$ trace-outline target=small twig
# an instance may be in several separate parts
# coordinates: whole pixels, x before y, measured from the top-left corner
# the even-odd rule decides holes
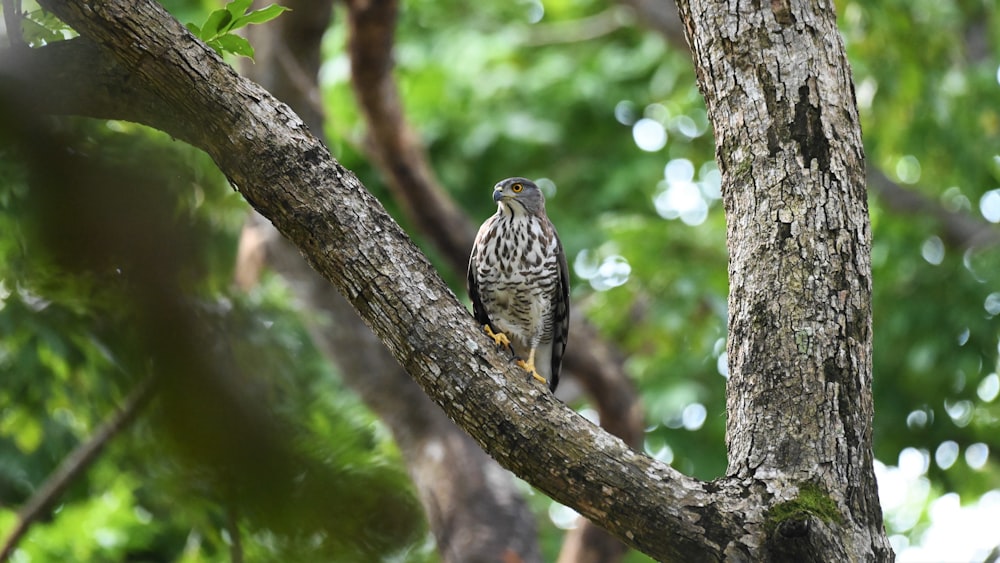
[[[130,392],[121,408],[115,412],[99,427],[88,441],[82,443],[65,458],[59,466],[23,506],[19,512],[17,523],[4,542],[0,555],[0,561],[6,561],[12,554],[18,543],[33,523],[44,516],[55,501],[77,477],[81,475],[96,459],[107,443],[131,423],[146,404],[151,397],[154,389],[154,376],[150,376],[141,382]]]
[[[4,15],[4,20],[6,31],[11,48],[16,49],[26,46],[22,33],[20,22],[22,16],[21,7],[21,0],[2,0],[2,4]]]

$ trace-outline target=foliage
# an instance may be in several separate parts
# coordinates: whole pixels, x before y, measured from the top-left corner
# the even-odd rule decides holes
[[[187,23],[186,27],[220,55],[229,53],[254,59],[254,50],[250,43],[243,37],[232,32],[248,25],[265,23],[277,17],[289,8],[276,4],[272,4],[259,10],[247,11],[254,0],[232,0],[222,9],[214,10],[201,26],[193,23]]]
[[[246,207],[202,154],[142,128],[69,119],[60,125],[69,145],[5,141],[2,160],[5,179],[0,221],[13,236],[0,243],[4,297],[0,318],[0,493],[4,506],[20,505],[117,404],[138,378],[151,371],[161,376],[157,401],[64,497],[50,524],[33,528],[21,547],[22,554],[42,560],[120,560],[152,552],[202,560],[226,560],[233,518],[255,539],[245,550],[259,559],[302,560],[364,560],[393,551],[411,551],[422,530],[422,519],[394,450],[367,412],[345,393],[312,346],[283,286],[271,280],[249,296],[231,291],[234,244]],[[46,138],[45,124],[35,123],[34,139]],[[7,508],[0,518],[11,523],[15,514]],[[40,154],[52,172],[38,168]],[[143,162],[141,173],[129,162]],[[82,540],[80,530],[93,531]]]
[[[395,56],[406,114],[422,136],[444,185],[477,222],[492,212],[491,185],[512,174],[545,179],[549,210],[570,256],[575,314],[587,316],[626,355],[626,367],[641,392],[647,418],[646,451],[690,474],[709,479],[725,474],[725,367],[727,272],[725,225],[710,129],[687,54],[640,25],[626,9],[594,0],[463,3],[456,0],[403,2]],[[1000,252],[993,246],[969,250],[952,245],[940,222],[923,212],[900,212],[874,194],[870,201],[873,234],[875,454],[888,480],[917,460],[906,496],[883,496],[888,528],[897,548],[919,542],[929,523],[932,503],[946,493],[958,493],[967,504],[1000,486],[1000,401],[997,396]],[[122,283],[112,269],[99,275],[70,272],[39,251],[39,228],[26,207],[30,190],[21,158],[9,151],[0,154],[0,233],[0,276],[4,285],[0,323],[0,503],[17,507],[117,403],[147,364],[127,299],[107,288]],[[985,221],[1000,181],[998,83],[1000,19],[992,2],[887,0],[879,3],[838,2],[838,15],[853,70],[869,164],[913,192],[970,220]],[[196,243],[188,255],[197,314],[214,325],[250,381],[257,381],[269,413],[296,431],[295,452],[350,483],[368,483],[404,506],[412,502],[397,455],[373,417],[361,408],[308,342],[296,309],[278,280],[269,279],[251,296],[236,295],[229,285],[234,248],[245,207],[203,155],[128,124],[64,121],[61,126],[82,133],[85,147],[125,162],[161,163],[170,171],[165,207]],[[65,497],[51,521],[31,532],[24,549],[58,548],[63,558],[111,557],[142,549],[194,561],[226,560],[226,499],[203,466],[169,443],[169,431],[152,416],[131,429]],[[332,152],[392,209],[383,181],[362,155],[362,123],[349,82],[343,16],[338,14],[324,44],[323,100]],[[253,505],[239,507],[247,554],[305,558],[312,541],[258,517]],[[207,42],[262,17],[244,0],[213,11],[201,2],[167,3],[183,19],[205,21],[195,32]],[[540,517],[545,560],[554,560],[566,517],[543,495],[531,495]],[[415,526],[380,553],[406,553],[406,560],[433,558]],[[75,534],[82,521],[129,541],[107,544]],[[596,17],[612,23],[600,35],[585,34],[581,21]],[[461,296],[461,273],[443,271]],[[581,398],[569,399],[574,408],[588,410]],[[240,52],[220,40],[214,49]],[[13,512],[0,512],[5,529]]]

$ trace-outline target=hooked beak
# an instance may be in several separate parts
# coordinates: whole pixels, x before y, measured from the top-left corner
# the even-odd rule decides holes
[[[493,198],[495,202],[500,202],[500,200],[504,198],[504,193],[503,195],[502,187],[498,185],[494,189],[493,194]]]

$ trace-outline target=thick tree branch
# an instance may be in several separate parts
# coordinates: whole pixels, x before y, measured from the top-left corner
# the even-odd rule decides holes
[[[309,330],[319,349],[339,365],[344,380],[389,428],[401,451],[434,533],[442,559],[447,562],[486,561],[507,553],[526,563],[541,561],[534,518],[510,477],[463,431],[447,418],[389,354],[385,347],[360,320],[351,306],[328,281],[319,276],[302,258],[294,247],[277,233],[263,218],[255,214],[244,233],[255,233],[245,239],[258,239],[269,265],[286,279],[298,298],[309,311],[327,313],[331,318],[309,322]]]
[[[474,227],[467,216],[440,185],[418,136],[406,120],[392,71],[398,4],[395,0],[376,2],[348,1],[349,45],[354,90],[369,127],[368,151],[386,178],[395,199],[424,234],[428,236],[456,273],[464,273],[475,232]],[[579,381],[588,392],[597,408],[602,426],[634,447],[641,445],[644,425],[640,406],[633,386],[624,373],[620,356],[598,336],[596,330],[578,315],[571,319],[571,341],[564,364],[567,374]],[[601,560],[610,561],[624,553],[621,544],[586,522],[568,535],[566,544],[576,561],[587,561],[586,552],[601,554]],[[594,22],[606,24],[610,20],[605,17]]]
[[[265,262],[282,275],[297,298],[311,313],[306,321],[314,342],[329,360],[339,366],[344,380],[389,428],[401,452],[422,503],[442,559],[447,562],[486,561],[505,555],[527,563],[541,561],[534,518],[512,478],[434,404],[405,372],[347,302],[328,281],[315,272],[295,249],[261,215],[251,212],[240,240],[240,257],[259,257],[237,261],[237,274],[263,266]],[[251,27],[247,33],[256,50],[255,63],[244,66],[246,73],[292,107],[321,140],[324,123],[318,84],[321,39],[331,19],[332,0],[293,0],[285,4],[293,10],[267,25]],[[256,274],[241,275],[243,288],[256,282]],[[315,313],[326,313],[330,317],[321,322]]]
[[[628,448],[624,443],[590,424],[544,391],[529,384],[488,344],[468,314],[419,251],[350,172],[341,167],[289,109],[260,88],[239,77],[156,4],[148,1],[67,2],[44,0],[44,5],[119,61],[132,81],[173,110],[173,120],[156,111],[137,120],[148,124],[155,117],[160,128],[207,151],[248,200],[305,254],[311,265],[339,288],[406,370],[441,407],[500,462],[554,498],[598,522],[630,544],[659,559],[709,560],[722,558],[733,537],[743,536],[747,522],[760,519],[760,509],[748,515],[736,484],[703,484]]]
[[[349,2],[350,46],[354,89],[370,130],[369,151],[386,175],[395,199],[400,203],[420,230],[430,238],[456,273],[464,273],[476,231],[466,214],[462,212],[435,178],[426,152],[404,116],[393,74],[393,47],[397,10],[396,2],[358,2]],[[584,386],[597,405],[602,425],[634,447],[641,443],[643,432],[641,409],[633,386],[623,372],[621,355],[598,336],[596,329],[577,315],[571,325],[571,343],[563,367]]]

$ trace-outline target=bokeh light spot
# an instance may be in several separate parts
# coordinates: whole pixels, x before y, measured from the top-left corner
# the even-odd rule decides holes
[[[701,135],[701,133],[697,124],[692,118],[686,115],[681,115],[674,117],[671,121],[671,127],[681,135],[689,139],[694,139]]]
[[[538,23],[543,17],[545,13],[545,9],[543,3],[539,0],[528,1],[526,17],[528,23],[533,24]]]
[[[990,315],[994,315],[1000,314],[1000,292],[994,292],[987,296],[984,302],[984,308]]]
[[[635,122],[632,131],[634,140],[637,146],[642,150],[649,152],[654,152],[660,150],[666,145],[667,139],[667,132],[660,123],[652,119],[646,118],[642,118]]]
[[[961,189],[956,186],[952,186],[945,190],[940,197],[941,202],[943,207],[949,211],[954,212],[959,212],[971,210],[971,203],[968,197],[963,193]]]
[[[680,158],[671,160],[665,165],[664,172],[664,177],[668,183],[681,182],[689,182],[693,181],[695,171],[693,163],[689,159]]]
[[[979,205],[981,213],[986,220],[995,223],[1000,222],[1000,189],[994,189],[985,193],[980,199]]]
[[[900,470],[907,477],[914,478],[925,474],[928,468],[930,459],[929,451],[908,447],[900,452],[897,463]]]
[[[703,425],[707,417],[707,410],[705,406],[699,403],[693,403],[686,406],[682,413],[682,423],[685,429],[692,431],[700,429]]]
[[[615,119],[620,123],[627,126],[631,126],[636,122],[637,116],[637,110],[636,106],[633,102],[626,100],[622,100],[615,105],[614,112]]]
[[[579,252],[574,260],[573,267],[578,276],[589,281],[592,287],[598,291],[605,291],[625,284],[628,280],[631,273],[631,266],[624,257],[616,254],[608,256],[600,260],[596,253],[586,249]]]
[[[898,181],[908,184],[914,184],[919,181],[921,174],[921,167],[918,159],[912,155],[905,155],[897,161],[895,170]]]
[[[721,198],[721,174],[718,169],[714,166],[714,162],[709,163],[713,166],[707,167],[703,166],[700,173],[701,179],[699,186],[706,197],[712,200],[717,200]]]
[[[548,178],[538,178],[534,182],[547,199],[553,198],[557,192],[557,187],[554,181]]]
[[[985,402],[992,402],[1000,393],[1000,376],[996,373],[991,373],[982,379],[977,388],[977,394],[980,399]]]
[[[671,447],[665,443],[659,447],[654,449],[647,441],[644,448],[647,454],[657,460],[670,465],[674,459],[674,453]]]
[[[979,470],[983,468],[988,460],[989,456],[989,447],[984,443],[974,443],[967,448],[965,452],[965,460],[969,467],[975,470]]]
[[[945,410],[956,426],[961,427],[965,427],[971,422],[973,413],[973,406],[971,401],[965,400],[952,401],[946,399],[944,402]]]
[[[666,188],[659,192],[654,198],[654,205],[659,215],[667,219],[674,219],[679,218],[685,223],[692,226],[700,224],[707,218],[708,210],[708,204],[698,187],[690,181],[680,181],[676,182],[665,182]]]
[[[958,458],[959,454],[959,445],[955,442],[949,439],[948,441],[942,442],[935,451],[935,462],[940,468],[945,470],[950,468]]]
[[[717,360],[717,369],[718,373],[724,377],[725,379],[729,379],[728,360],[728,356],[726,352],[721,353]]]
[[[556,502],[554,502],[549,505],[548,515],[553,524],[560,529],[567,530],[573,529],[578,525],[579,519],[579,514],[571,508]]]
[[[927,412],[923,410],[916,410],[909,413],[906,420],[907,427],[912,430],[918,429],[926,427],[929,420]]]
[[[925,240],[922,246],[921,251],[922,257],[929,263],[933,265],[940,265],[944,259],[945,253],[945,248],[942,240],[936,236],[932,236]]]

